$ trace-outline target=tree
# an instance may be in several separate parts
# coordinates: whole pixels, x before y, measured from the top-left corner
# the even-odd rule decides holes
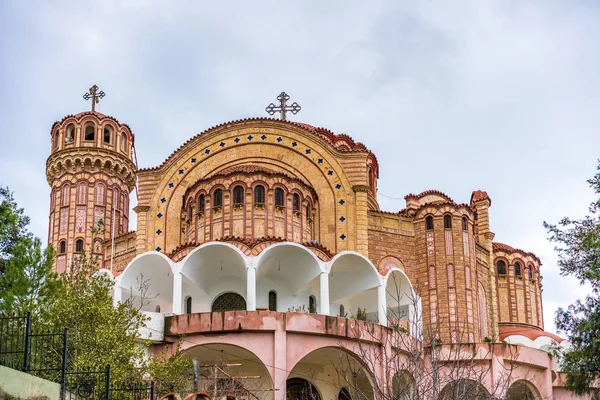
[[[12,257],[13,249],[19,241],[25,238],[32,238],[33,236],[27,229],[30,220],[24,213],[23,209],[18,207],[14,199],[12,192],[6,187],[0,187],[0,273],[3,272],[9,259]]]
[[[42,250],[40,238],[32,238],[26,237],[18,240],[11,250],[11,257],[7,261],[4,272],[0,277],[0,311],[22,314],[29,312],[34,316],[34,321],[47,319],[47,305],[59,289],[60,283],[56,275],[52,270],[54,259],[54,252],[51,246]]]
[[[549,240],[557,244],[555,248],[558,253],[558,265],[562,276],[573,275],[583,284],[588,284],[592,289],[592,293],[583,300],[579,300],[565,309],[559,308],[556,312],[556,325],[559,332],[566,334],[572,345],[572,349],[563,355],[563,371],[567,373],[566,388],[577,394],[583,394],[590,393],[592,384],[600,377],[600,198],[589,206],[589,215],[577,220],[565,217],[556,224],[543,223],[550,235]],[[588,182],[596,194],[600,194],[600,172],[598,172]],[[600,171],[600,164],[596,169]]]
[[[190,387],[190,376],[189,372],[192,365],[192,360],[183,357],[183,351],[181,347],[181,342],[179,342],[174,353],[169,355],[170,350],[169,346],[162,352],[151,359],[148,365],[148,370],[149,374],[156,383],[156,387],[157,393],[161,396],[171,392],[182,393]]]

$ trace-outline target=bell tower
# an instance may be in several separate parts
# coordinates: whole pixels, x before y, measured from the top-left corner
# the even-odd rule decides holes
[[[49,221],[48,243],[53,245],[57,253],[55,271],[59,273],[65,272],[72,262],[74,255],[83,251],[99,256],[99,267],[104,267],[104,258],[102,242],[127,232],[129,221],[129,194],[135,188],[137,168],[132,157],[134,141],[134,136],[129,127],[114,118],[95,111],[95,106],[104,95],[95,84],[84,96],[85,100],[92,99],[92,111],[66,116],[60,121],[54,123],[51,130],[51,152],[46,164],[47,181],[51,187]],[[101,220],[104,226],[104,233],[97,236],[93,244],[91,228]]]

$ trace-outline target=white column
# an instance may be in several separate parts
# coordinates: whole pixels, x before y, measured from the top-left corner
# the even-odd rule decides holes
[[[113,304],[115,307],[119,304],[118,303],[122,302],[122,290],[120,286],[116,284],[113,287]]]
[[[322,272],[320,275],[320,314],[329,315],[329,310],[330,306],[329,299],[329,281],[328,277],[329,277],[328,273]]]
[[[247,311],[256,311],[256,271],[254,266],[247,266],[247,290],[246,295]]]
[[[172,312],[177,315],[182,313],[183,298],[182,300],[183,279],[182,275],[180,271],[176,271],[174,275],[173,285],[173,295],[172,308]]]
[[[386,291],[386,287],[383,283],[382,285],[378,286],[377,291],[378,298],[377,299],[378,310],[378,314],[379,324],[387,326],[387,316]]]

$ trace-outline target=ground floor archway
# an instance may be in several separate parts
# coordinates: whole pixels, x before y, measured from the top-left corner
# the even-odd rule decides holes
[[[520,380],[513,383],[509,388],[507,392],[507,397],[512,400],[538,400],[540,397],[535,393],[536,391],[534,387],[530,383]]]

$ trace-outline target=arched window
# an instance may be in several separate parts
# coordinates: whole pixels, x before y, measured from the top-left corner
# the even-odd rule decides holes
[[[112,207],[115,209],[119,210],[120,204],[120,191],[116,185],[113,189]]]
[[[286,399],[295,400],[321,400],[321,397],[316,387],[306,380],[301,378],[291,378],[286,381]]]
[[[74,140],[74,135],[75,129],[73,124],[71,124],[67,126],[65,138],[65,142],[68,143],[72,143]]]
[[[220,189],[216,189],[213,196],[213,206],[216,207],[221,207],[222,205],[222,190]]]
[[[103,142],[106,144],[111,144],[112,142],[112,129],[110,126],[106,126],[104,127],[103,136]]]
[[[205,210],[205,198],[204,194],[201,194],[198,199],[198,212],[204,212]]]
[[[452,227],[452,219],[450,215],[444,215],[444,228],[447,229],[451,229]]]
[[[309,298],[309,313],[316,313],[316,299],[314,295],[310,295]]]
[[[533,280],[533,267],[531,264],[528,268],[528,276],[529,280]]]
[[[340,317],[344,317],[344,318],[346,317],[345,308],[343,304],[340,304],[339,311],[339,315]]]
[[[161,312],[161,308],[160,305],[157,305],[155,308],[155,312],[159,313]]]
[[[69,205],[70,201],[70,186],[67,182],[67,184],[63,185],[62,190],[61,197],[61,206],[65,206]]]
[[[337,400],[352,400],[352,398],[347,388],[341,388],[338,394]]]
[[[514,269],[516,277],[517,276],[522,276],[522,267],[520,263],[518,262],[517,261],[514,265]]]
[[[268,307],[270,311],[277,311],[277,293],[274,291],[270,291],[268,297]]]
[[[263,205],[265,202],[265,190],[264,186],[260,185],[259,185],[254,188],[254,203],[257,205]]]
[[[58,148],[60,135],[58,129],[53,137],[52,142],[52,147],[55,151]]]
[[[433,218],[432,216],[427,216],[426,219],[426,230],[432,230],[434,229]]]
[[[462,219],[462,229],[463,231],[467,231],[468,229],[468,224],[467,217],[463,216]]]
[[[106,188],[105,184],[101,182],[97,182],[95,186],[95,203],[100,205],[104,205],[105,203],[105,194]]]
[[[311,210],[311,206],[309,202],[306,206],[306,218],[307,220],[311,220],[312,219]]]
[[[293,197],[293,211],[295,212],[299,212],[300,210],[300,197],[298,194],[294,194]]]
[[[284,193],[283,189],[279,188],[276,188],[275,191],[275,206],[278,206],[283,207],[284,205]]]
[[[82,239],[78,239],[76,240],[75,251],[78,252],[83,252],[84,248],[84,243]]]
[[[192,219],[193,215],[193,211],[192,202],[190,202],[190,204],[188,206],[188,221],[189,223]]]
[[[80,204],[84,204],[87,203],[88,192],[87,187],[87,183],[85,182],[80,182],[77,184],[76,191],[76,203]]]
[[[244,189],[243,187],[238,185],[239,186],[234,187],[233,193],[234,201],[234,205],[240,205],[244,204]]]
[[[187,296],[185,300],[185,313],[187,314],[191,314],[192,312],[192,298],[191,296]]]
[[[496,264],[497,272],[498,275],[506,275],[506,263],[502,260],[498,260]]]
[[[64,254],[66,251],[66,242],[65,240],[61,240],[59,244],[59,254]]]
[[[93,124],[88,124],[85,126],[84,135],[84,140],[89,141],[93,141],[95,138],[95,128]]]
[[[125,153],[127,153],[127,135],[124,133],[122,133],[121,138],[121,144],[120,142],[121,147],[121,151]]]
[[[246,310],[246,301],[242,296],[237,293],[233,292],[228,292],[220,295],[213,301],[212,308],[212,312],[234,311],[239,310]]]

